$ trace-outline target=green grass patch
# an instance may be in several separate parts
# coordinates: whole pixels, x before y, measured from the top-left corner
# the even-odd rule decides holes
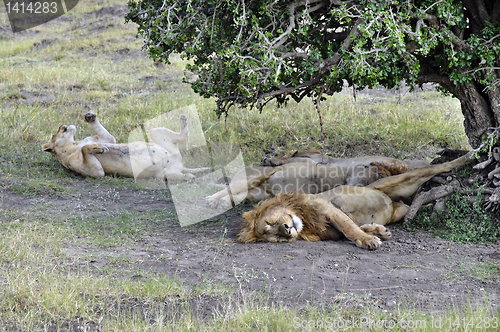
[[[63,184],[59,181],[39,179],[29,179],[11,185],[11,189],[12,189],[17,193],[24,196],[31,197],[41,195],[68,194],[71,194],[77,191],[73,188],[69,188]]]
[[[263,153],[272,152],[283,154],[289,151],[313,147],[317,148],[327,154],[339,157],[346,157],[377,154],[396,157],[404,159],[422,153],[429,156],[444,147],[466,148],[467,142],[461,126],[462,119],[457,102],[432,92],[426,92],[421,95],[427,102],[418,102],[410,100],[403,104],[397,104],[395,100],[372,101],[369,96],[359,96],[355,102],[349,94],[339,94],[331,97],[322,103],[321,109],[326,139],[320,141],[320,129],[318,116],[313,104],[307,100],[299,104],[290,103],[286,108],[278,109],[270,105],[261,113],[249,110],[235,111],[222,123],[208,114],[204,119],[208,126],[207,135],[211,140],[236,142],[241,145],[248,159],[254,161],[259,160]],[[432,117],[435,121],[424,121]]]
[[[127,212],[123,212],[115,216],[100,216],[82,217],[81,219],[67,220],[67,221],[71,226],[79,237],[83,237],[93,244],[98,247],[105,248],[120,246],[128,242],[134,242],[137,238],[143,234],[144,226],[140,221],[134,218],[135,214]]]
[[[493,243],[500,239],[500,228],[497,220],[486,211],[483,206],[485,199],[481,194],[474,196],[468,196],[463,194],[455,193],[450,196],[446,202],[446,211],[437,214],[435,218],[431,220],[431,215],[433,208],[429,206],[421,209],[412,221],[409,227],[412,231],[420,230],[424,230],[438,237],[456,242],[465,243],[475,243],[482,244]]]
[[[483,262],[476,265],[472,268],[472,272],[479,277],[484,280],[500,280],[500,262]]]
[[[494,282],[500,280],[500,262],[493,261],[489,261],[479,262],[475,260],[469,258],[465,258],[461,260],[456,262],[449,262],[449,271],[442,276],[443,278],[457,281],[462,280],[466,277],[468,278],[472,277],[478,281],[486,285],[488,283]]]
[[[94,211],[89,211],[89,216],[73,217],[69,216],[62,221],[62,227],[69,227],[80,243],[85,243],[100,248],[110,248],[122,246],[133,246],[137,241],[141,240],[144,236],[149,234],[148,230],[153,230],[155,231],[165,223],[177,221],[176,215],[167,209],[155,209],[144,213],[124,211],[109,214],[97,207]],[[119,197],[110,193],[105,199],[115,199],[119,200]],[[163,235],[168,236],[168,232]]]

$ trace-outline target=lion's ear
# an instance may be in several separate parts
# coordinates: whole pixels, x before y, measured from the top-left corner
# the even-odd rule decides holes
[[[48,143],[47,143],[42,146],[42,150],[46,152],[52,152],[54,146],[52,142]]]
[[[251,222],[253,225],[255,221],[257,216],[256,217],[256,213],[252,210],[253,211],[246,212],[243,214],[243,218],[249,222]]]

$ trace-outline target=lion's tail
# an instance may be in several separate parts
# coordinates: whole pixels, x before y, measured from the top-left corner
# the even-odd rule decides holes
[[[470,152],[465,155],[452,161],[445,163],[412,170],[401,174],[380,179],[369,185],[367,187],[382,191],[388,195],[392,200],[397,201],[409,197],[415,193],[419,186],[437,174],[448,172],[454,168],[472,162],[474,159],[472,152]]]

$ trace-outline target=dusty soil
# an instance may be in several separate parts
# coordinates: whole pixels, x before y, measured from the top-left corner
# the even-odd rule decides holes
[[[443,240],[422,232],[411,233],[397,226],[389,227],[393,233],[392,239],[383,243],[379,250],[369,251],[357,247],[348,241],[310,243],[303,241],[276,244],[272,243],[240,244],[236,242],[235,234],[238,229],[242,211],[250,209],[252,205],[245,205],[208,221],[183,228],[175,221],[168,221],[139,238],[132,245],[107,249],[98,248],[88,245],[70,245],[65,249],[68,256],[93,255],[93,259],[86,263],[92,269],[103,269],[110,263],[110,258],[124,258],[124,271],[141,270],[163,273],[168,276],[175,277],[186,285],[211,284],[222,284],[239,287],[244,291],[264,291],[272,300],[288,305],[315,303],[338,303],[355,306],[373,304],[382,310],[394,310],[403,305],[429,310],[433,310],[470,303],[484,303],[485,298],[494,309],[500,304],[500,270],[495,278],[485,278],[480,274],[473,272],[475,266],[484,262],[500,262],[499,245],[463,245]],[[75,176],[77,183],[72,185],[78,194],[39,195],[34,197],[19,196],[4,180],[0,195],[1,208],[21,211],[36,210],[38,205],[51,206],[52,214],[90,215],[88,214],[109,215],[125,210],[142,212],[160,208],[170,208],[175,211],[170,195],[154,191],[114,188]],[[124,272],[124,277],[141,278],[142,276]],[[206,303],[204,310],[209,311],[213,310],[213,303]]]

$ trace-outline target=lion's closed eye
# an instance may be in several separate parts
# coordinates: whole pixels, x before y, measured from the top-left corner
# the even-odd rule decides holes
[[[275,225],[267,221],[266,220],[266,224],[264,228],[264,231],[268,233],[272,232],[275,226]]]

